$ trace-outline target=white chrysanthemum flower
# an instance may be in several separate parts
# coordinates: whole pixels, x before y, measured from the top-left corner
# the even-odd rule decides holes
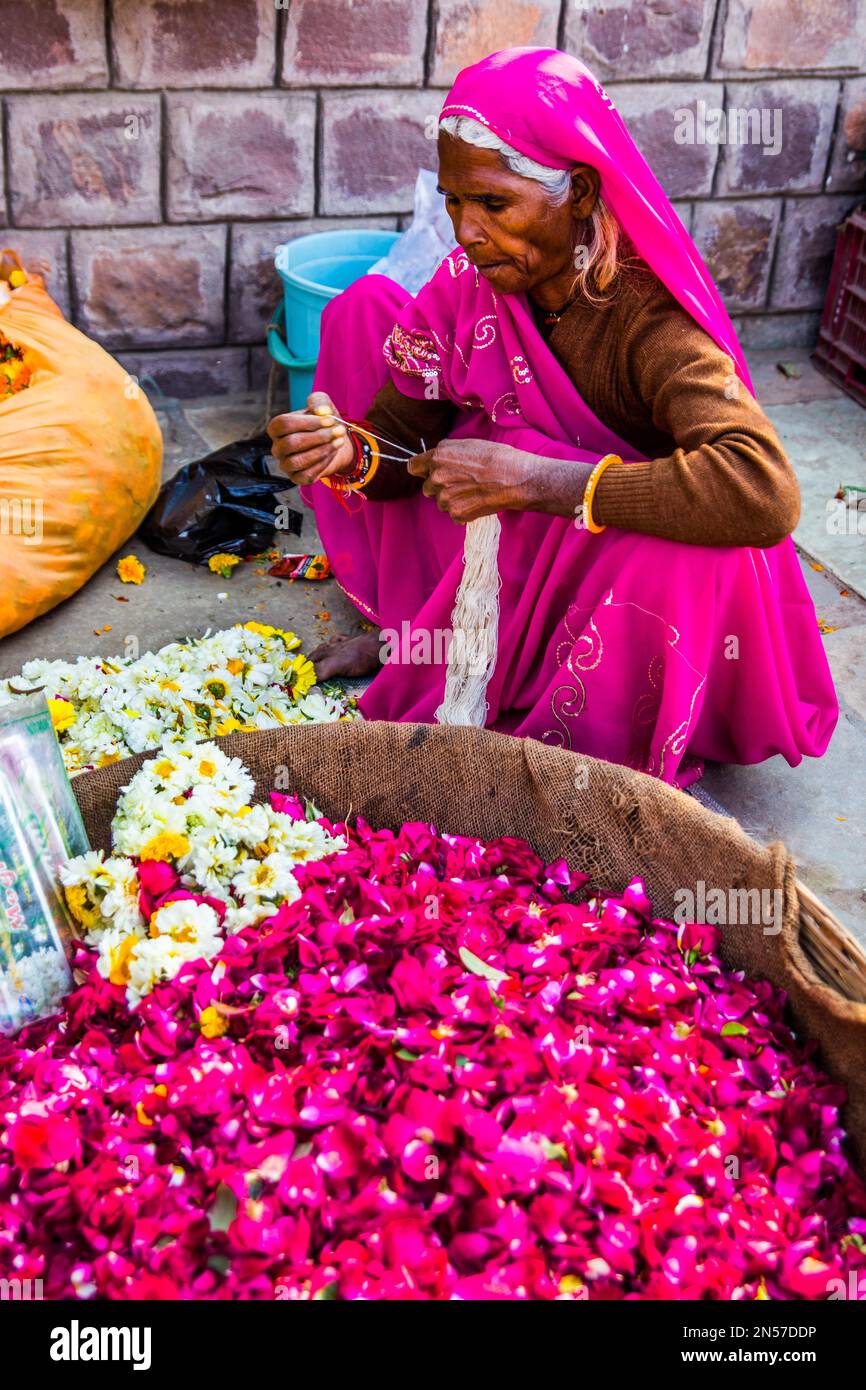
[[[80,927],[85,927],[85,935],[92,941],[108,928],[120,928],[128,933],[142,924],[139,902],[139,890],[136,867],[128,859],[118,856],[104,857],[102,851],[90,851],[60,866],[59,875],[66,890],[85,889],[87,898],[99,913],[99,920],[91,921],[92,913],[86,902],[80,902],[76,911],[74,893],[67,892],[67,902]]]
[[[183,807],[157,798],[154,793],[154,799],[147,815],[124,815],[125,808],[116,816],[113,828],[113,840],[116,850],[121,854],[136,857],[157,837],[164,834],[183,835],[186,828],[187,817]]]
[[[222,945],[217,913],[209,904],[196,902],[190,899],[183,899],[170,902],[153,913],[150,924],[150,935],[171,935],[175,940],[202,945],[203,950],[211,954]]]
[[[185,963],[200,959],[208,961],[217,953],[222,944],[222,937],[210,938],[187,942],[170,935],[160,935],[154,938],[146,938],[137,945],[129,958],[128,969],[127,1002],[132,1008],[160,982],[172,980]]]
[[[117,926],[129,932],[141,926],[143,921],[139,905],[140,888],[135,865],[125,858],[114,856],[105,862],[103,869],[97,880],[97,886],[108,885],[99,906],[103,917],[111,919]]]
[[[74,886],[93,883],[98,875],[103,869],[105,856],[102,850],[95,851],[91,850],[72,859],[60,865],[59,874],[62,883],[66,886]]]
[[[125,982],[128,977],[129,961],[131,954],[145,938],[144,929],[129,932],[117,927],[110,927],[99,934],[97,944],[97,968],[100,975],[107,980],[112,980],[116,983]]]
[[[313,687],[304,697],[293,706],[293,712],[297,711],[305,721],[324,723],[336,722],[347,716],[346,706],[339,698],[325,692],[319,687]]]
[[[39,659],[28,662],[14,682],[18,689],[44,687],[49,697],[60,697],[73,704],[77,718],[58,735],[68,769],[75,772],[141,751],[170,746],[176,741],[201,740],[242,727],[267,728],[309,720],[327,722],[356,715],[343,695],[314,688],[296,702],[291,693],[293,659],[300,653],[297,637],[266,626],[259,631],[241,625],[191,641],[171,644],[137,658],[80,657],[75,663]],[[15,703],[8,681],[0,681],[0,704]]]
[[[224,928],[227,935],[234,935],[249,926],[254,925],[274,914],[275,906],[274,902],[256,902],[249,900],[241,904],[230,900],[224,921]]]
[[[269,836],[271,843],[279,846],[281,852],[298,864],[320,859],[331,853],[345,848],[346,842],[342,837],[330,835],[319,822],[297,820],[284,813],[270,810],[271,825]]]
[[[292,870],[292,861],[280,852],[267,854],[263,859],[249,858],[231,879],[231,885],[237,895],[245,902],[266,899],[271,902],[294,901],[301,895]]]

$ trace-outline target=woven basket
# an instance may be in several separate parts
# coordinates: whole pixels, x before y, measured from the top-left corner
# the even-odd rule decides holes
[[[781,919],[770,932],[760,924],[733,922],[722,929],[721,952],[726,964],[753,977],[765,977],[787,991],[792,1021],[800,1034],[817,1042],[826,1071],[848,1087],[847,1125],[861,1162],[866,1167],[866,952],[796,875],[793,862],[783,844],[759,845],[732,818],[709,811],[696,800],[652,778],[612,764],[484,730],[358,721],[231,735],[218,741],[227,755],[240,757],[254,775],[259,800],[273,788],[299,791],[335,821],[360,815],[374,826],[396,829],[404,820],[433,821],[442,832],[488,837],[522,835],[549,861],[563,856],[572,868],[588,873],[594,890],[620,893],[635,874],[644,879],[657,915],[675,920],[682,889],[696,892],[699,883],[730,893],[770,893],[782,904]],[[73,783],[93,847],[108,849],[117,796],[144,760],[141,756],[77,777]]]

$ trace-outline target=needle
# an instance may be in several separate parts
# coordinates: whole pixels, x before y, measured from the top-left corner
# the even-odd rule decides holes
[[[378,442],[390,448],[405,451],[399,458],[399,461],[415,457],[415,451],[407,448],[398,442],[380,437],[364,426],[356,426],[331,411],[321,413],[326,413],[338,423],[343,425],[350,429],[360,428]],[[381,457],[394,459],[395,455],[381,455]]]

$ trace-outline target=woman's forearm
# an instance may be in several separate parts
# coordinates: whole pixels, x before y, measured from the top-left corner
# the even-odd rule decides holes
[[[552,516],[577,517],[581,512],[585,488],[594,464],[527,454],[527,474],[526,485],[515,489],[511,509],[541,512]]]
[[[602,475],[592,504],[593,520],[599,524],[690,544],[763,547],[776,545],[792,531],[799,517],[799,492],[795,477],[783,454],[746,435],[688,453],[678,449],[670,456],[644,462],[611,464]],[[508,505],[514,509],[538,511],[557,516],[577,516],[581,510],[585,487],[593,465],[527,455],[527,486],[517,490]]]

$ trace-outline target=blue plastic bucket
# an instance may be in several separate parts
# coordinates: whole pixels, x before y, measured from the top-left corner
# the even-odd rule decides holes
[[[276,248],[275,265],[283,283],[284,299],[268,331],[267,340],[271,356],[288,370],[291,409],[303,409],[312,388],[313,376],[319,350],[321,314],[324,306],[386,254],[399,236],[398,232],[351,228],[345,231],[331,231],[301,236]]]

